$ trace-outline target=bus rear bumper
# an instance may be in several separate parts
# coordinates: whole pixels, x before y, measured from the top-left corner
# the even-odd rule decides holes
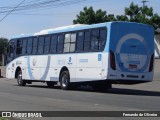
[[[116,84],[125,84],[130,85],[143,83],[150,82],[152,81],[144,80],[131,80],[117,79],[112,80],[114,79],[107,79],[106,81],[107,83]]]
[[[153,79],[153,72],[140,73],[126,72],[118,72],[115,74],[108,74],[107,79],[108,82],[122,84],[136,84],[140,83],[151,82]]]

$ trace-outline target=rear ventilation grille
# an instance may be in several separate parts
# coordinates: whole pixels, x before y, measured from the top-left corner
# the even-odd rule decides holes
[[[138,76],[132,75],[127,75],[128,78],[138,78]]]

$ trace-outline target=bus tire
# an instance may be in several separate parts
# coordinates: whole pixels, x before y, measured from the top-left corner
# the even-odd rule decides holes
[[[22,73],[23,72],[19,71],[17,77],[17,82],[19,86],[25,86],[26,84],[26,83],[22,78]]]
[[[56,82],[48,81],[46,83],[48,87],[52,87],[51,88],[55,86]]]
[[[70,89],[70,76],[68,71],[63,71],[60,75],[60,83],[61,89],[66,90]]]

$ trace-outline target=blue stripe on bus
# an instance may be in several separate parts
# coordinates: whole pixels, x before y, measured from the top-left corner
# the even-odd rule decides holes
[[[27,61],[28,69],[28,73],[31,80],[35,79],[32,74],[31,68],[30,65],[30,56],[28,56]]]
[[[47,64],[45,68],[45,71],[40,79],[41,80],[45,80],[47,77],[49,70],[51,58],[51,56],[48,56]],[[28,73],[31,80],[32,80],[35,79],[33,80],[37,79],[33,76],[30,64],[30,57],[29,55],[27,60],[28,68]],[[40,75],[41,75],[41,74],[40,73]]]

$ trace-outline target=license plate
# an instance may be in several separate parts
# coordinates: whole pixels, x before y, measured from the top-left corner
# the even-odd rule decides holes
[[[136,69],[137,67],[137,65],[129,64],[129,69]]]

